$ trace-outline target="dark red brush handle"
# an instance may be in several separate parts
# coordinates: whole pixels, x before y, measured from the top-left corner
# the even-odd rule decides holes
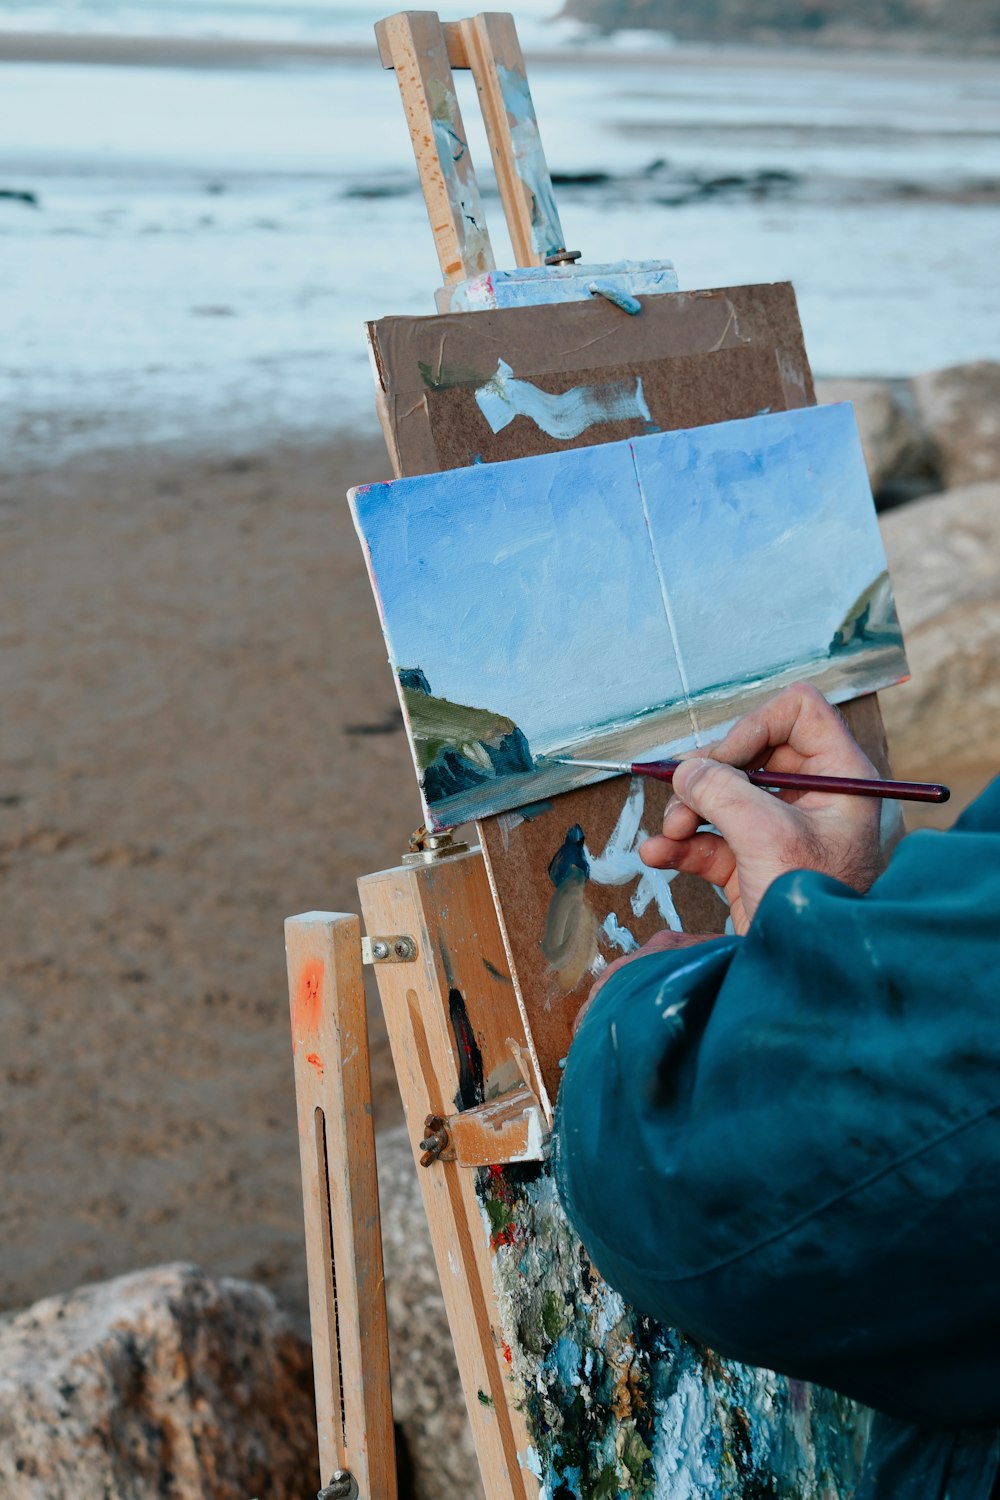
[[[948,787],[940,784],[774,772],[763,769],[745,773],[749,781],[757,786],[782,790],[821,791],[868,797],[940,804],[948,801],[951,795]],[[670,782],[681,761],[675,760],[631,763],[631,773]]]

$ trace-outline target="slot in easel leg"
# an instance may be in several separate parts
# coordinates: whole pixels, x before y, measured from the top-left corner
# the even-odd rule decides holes
[[[360,1500],[394,1500],[397,1492],[386,1315],[364,987],[362,979],[359,919],[354,915],[315,912],[289,918],[285,926],[297,1109],[302,1175],[321,1483],[326,1486],[336,1470],[347,1470],[357,1483]]]

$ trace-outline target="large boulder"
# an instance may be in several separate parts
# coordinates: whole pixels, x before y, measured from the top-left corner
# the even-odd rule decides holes
[[[928,467],[925,437],[916,419],[912,397],[904,380],[854,379],[819,379],[815,382],[817,401],[821,403],[849,401],[853,404],[873,492],[878,498],[887,485],[925,475]]]
[[[192,1265],[174,1263],[49,1298],[0,1321],[0,1493],[4,1500],[278,1500],[312,1500],[319,1486],[311,1354],[308,1342],[291,1324],[266,1289],[239,1280],[213,1280]],[[405,1128],[380,1134],[377,1144],[401,1500],[476,1500],[482,1489],[425,1218],[417,1172]]]
[[[259,1500],[305,1500],[316,1493],[316,1439],[310,1351],[264,1288],[235,1280],[212,1280],[194,1266],[174,1263],[46,1299],[0,1322],[0,1492],[6,1500]]]
[[[916,376],[911,383],[918,419],[928,442],[931,461],[944,489],[1000,478],[1000,362],[979,361]]]
[[[378,1135],[377,1150],[395,1420],[401,1429],[414,1500],[477,1500],[483,1493],[422,1202],[418,1174],[405,1126]]]
[[[940,776],[942,767],[973,772],[1000,762],[1000,483],[993,480],[925,498],[882,516],[881,526],[912,674],[911,682],[884,693],[881,700],[895,769],[915,775]]]
[[[308,1345],[291,1330],[268,1292],[240,1281],[212,1281],[192,1266],[174,1264],[46,1300],[0,1323],[0,1495],[10,1500],[311,1500],[316,1492],[316,1442]],[[379,1175],[386,1264],[395,1414],[405,1433],[399,1500],[481,1500],[482,1492],[424,1217],[418,1178],[406,1132],[399,1129],[378,1137]]]

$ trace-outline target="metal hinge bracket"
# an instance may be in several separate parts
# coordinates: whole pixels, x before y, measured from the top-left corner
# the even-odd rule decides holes
[[[417,957],[417,944],[410,935],[398,935],[361,937],[362,964],[413,962]]]

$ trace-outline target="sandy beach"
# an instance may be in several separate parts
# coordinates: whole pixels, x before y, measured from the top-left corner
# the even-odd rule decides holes
[[[296,451],[197,459],[174,453],[106,454],[0,485],[0,526],[5,564],[2,615],[3,773],[0,782],[0,868],[5,896],[0,917],[0,1023],[5,1107],[0,1135],[2,1307],[137,1265],[181,1258],[265,1281],[291,1306],[304,1309],[301,1211],[281,927],[284,915],[313,908],[356,909],[355,875],[396,862],[419,818],[419,804],[369,587],[342,494],[350,482],[387,476],[378,447],[348,440]],[[398,1107],[377,1007],[372,1013],[377,1122],[391,1123]]]

